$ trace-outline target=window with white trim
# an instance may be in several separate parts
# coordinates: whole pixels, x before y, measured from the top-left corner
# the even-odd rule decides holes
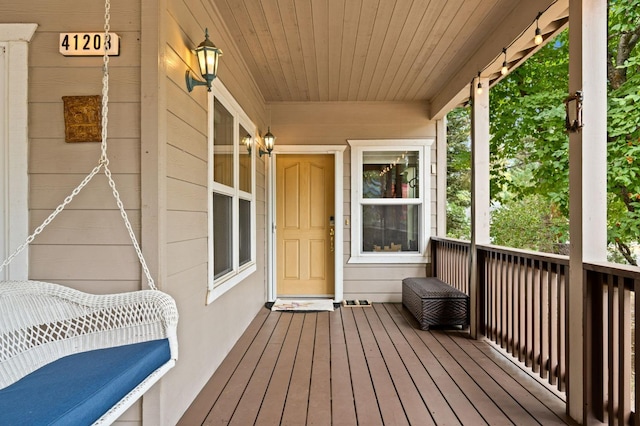
[[[351,147],[351,194],[351,255],[349,263],[425,263],[430,213],[430,193],[429,176],[431,139],[413,140],[348,140]]]
[[[207,302],[210,303],[256,270],[255,176],[255,153],[243,143],[243,138],[248,135],[255,138],[256,128],[237,103],[219,82],[215,82],[210,99],[209,140],[209,280]]]

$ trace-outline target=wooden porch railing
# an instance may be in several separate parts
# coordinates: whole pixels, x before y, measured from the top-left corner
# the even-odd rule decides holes
[[[640,272],[638,268],[608,263],[590,263],[584,265],[587,290],[587,300],[585,308],[585,316],[587,323],[585,338],[585,369],[587,373],[586,391],[589,405],[596,419],[614,424],[631,424],[640,425],[640,414],[636,408],[640,406],[637,375],[635,373],[640,366],[640,360],[634,356],[635,342],[640,340],[640,329],[635,326],[635,314],[640,308],[640,301],[636,294],[640,289]]]
[[[561,391],[566,390],[567,319],[566,294],[569,278],[569,257],[480,244],[477,248],[479,331]],[[640,300],[634,297],[636,291],[640,291],[640,272],[637,268],[608,263],[594,264],[583,265],[587,298],[584,305],[585,331],[585,346],[580,352],[585,354],[585,391],[587,405],[592,411],[586,414],[610,423],[640,425],[640,416],[634,408],[640,406],[637,380],[634,373],[640,365],[640,360],[634,357],[634,342],[640,338],[640,331],[634,325],[634,312],[640,309]],[[459,289],[468,292],[470,242],[433,236],[431,240],[433,275]]]
[[[468,241],[445,238],[431,237],[431,255],[433,276],[437,277],[443,281],[463,292],[469,295],[469,258],[470,244]]]
[[[481,333],[519,360],[561,391],[565,390],[565,351],[566,319],[565,295],[569,261],[568,257],[487,245],[478,247],[479,307],[481,321],[479,325]],[[469,259],[470,242],[443,238],[432,238],[432,253],[434,275],[453,286],[468,293]]]

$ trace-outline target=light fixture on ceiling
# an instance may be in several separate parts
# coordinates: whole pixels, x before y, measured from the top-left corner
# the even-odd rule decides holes
[[[507,48],[503,48],[504,60],[500,71],[503,76],[507,74],[509,70],[508,71],[507,54]]]
[[[536,45],[540,45],[543,41],[543,37],[542,37],[540,28],[539,27],[539,20],[542,14],[541,12],[537,14],[536,21],[536,28],[535,33],[534,42]]]
[[[481,76],[480,71],[478,74],[478,82],[476,92],[479,95],[483,93],[483,88],[482,84],[480,80]]]
[[[190,70],[187,70],[185,75],[187,88],[190,93],[195,86],[207,86],[207,90],[211,92],[211,83],[216,78],[219,60],[219,58],[222,54],[222,50],[216,47],[209,39],[208,29],[205,29],[205,40],[199,44],[195,51],[194,51],[197,57],[200,72],[205,81],[202,81],[192,78]]]
[[[242,138],[242,143],[246,148],[249,154],[251,154],[252,151],[253,139],[250,134],[245,134],[247,135]]]
[[[275,137],[270,131],[270,127],[269,125],[267,132],[264,136],[264,142],[266,151],[261,148],[260,148],[259,152],[259,156],[261,157],[265,154],[268,154],[270,157],[275,143]]]

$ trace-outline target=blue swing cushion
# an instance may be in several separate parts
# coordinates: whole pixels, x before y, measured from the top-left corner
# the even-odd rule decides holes
[[[55,425],[90,424],[94,422],[131,391],[150,374],[172,358],[168,339],[160,339],[145,342],[83,352],[63,357],[40,368],[0,391],[0,425],[27,425],[46,424]]]

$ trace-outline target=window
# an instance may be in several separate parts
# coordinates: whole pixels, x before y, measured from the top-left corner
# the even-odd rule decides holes
[[[430,168],[430,146],[433,140],[366,140],[362,141],[348,141],[352,148],[352,198],[351,209],[352,223],[351,254],[350,263],[423,263],[427,261],[425,256],[430,213],[429,202],[429,188],[426,169]]]
[[[254,155],[242,141],[245,136],[256,135],[255,127],[246,116],[240,107],[220,83],[215,82],[210,100],[209,178],[209,290],[207,298],[208,304],[256,270],[255,223],[255,160]]]

